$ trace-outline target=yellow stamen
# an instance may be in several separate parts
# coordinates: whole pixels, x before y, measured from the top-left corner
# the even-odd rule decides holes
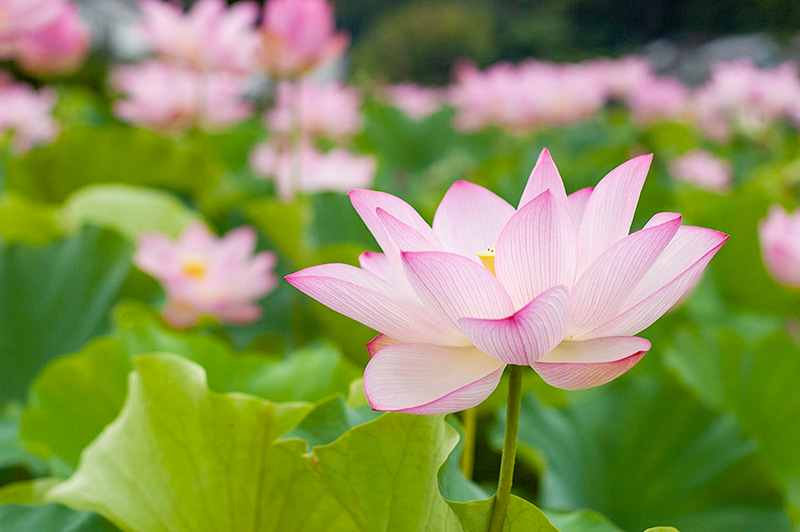
[[[485,250],[478,253],[477,255],[481,261],[484,267],[488,270],[495,276],[495,265],[494,267],[495,259],[494,248],[489,248]]]
[[[192,277],[199,278],[203,277],[206,273],[207,267],[205,263],[202,259],[196,258],[186,259],[183,263],[183,270],[188,276]]]

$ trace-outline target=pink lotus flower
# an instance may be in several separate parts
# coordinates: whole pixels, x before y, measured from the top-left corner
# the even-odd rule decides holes
[[[88,31],[81,20],[77,9],[74,5],[66,3],[56,18],[19,38],[15,43],[16,57],[23,69],[29,72],[48,75],[72,71],[82,64],[87,54],[90,41]]]
[[[340,140],[355,134],[361,129],[363,122],[360,112],[362,97],[358,89],[338,83],[322,84],[306,81],[296,84],[285,82],[277,86],[275,107],[265,114],[265,121],[272,132],[281,135],[289,135],[297,129],[303,137],[329,137],[336,140]]]
[[[144,233],[140,236],[134,262],[139,268],[153,276],[161,282],[167,294],[167,304],[163,311],[165,321],[176,327],[189,327],[195,325],[202,316],[211,316],[224,323],[244,324],[256,321],[261,316],[261,308],[253,302],[271,291],[278,285],[273,270],[277,260],[272,252],[262,252],[253,256],[256,243],[256,233],[251,227],[241,227],[218,239],[200,222],[195,222],[186,227],[176,241],[163,234],[155,232]]]
[[[387,194],[366,190],[351,191],[351,201],[384,252],[366,252],[360,256],[361,268],[336,263],[317,266],[286,276],[292,285],[325,305],[381,332],[367,347],[372,357],[364,376],[364,391],[373,409],[428,414],[452,412],[469,408],[483,401],[497,385],[506,364],[529,365],[552,385],[569,390],[596,386],[616,378],[637,363],[650,348],[650,341],[634,336],[667,312],[692,285],[728,236],[709,229],[681,225],[680,214],[658,213],[639,231],[628,234],[651,156],[638,157],[611,171],[596,187],[580,190],[567,197],[562,180],[547,150],[540,156],[516,209],[488,190],[461,180],[452,186],[438,207],[431,227],[406,202]]]
[[[402,111],[409,117],[414,120],[420,120],[434,113],[440,109],[444,103],[444,94],[439,90],[420,86],[410,83],[403,83],[392,86],[385,87],[382,92],[389,103]]]
[[[653,77],[643,82],[630,92],[626,101],[631,110],[632,120],[639,124],[648,124],[663,120],[675,120],[680,119],[687,114],[689,95],[689,88],[677,79]]]
[[[800,208],[789,214],[782,207],[775,205],[770,210],[767,218],[760,223],[758,230],[763,259],[768,271],[779,283],[793,287],[800,287]]]
[[[347,191],[355,187],[367,187],[372,184],[377,164],[372,156],[357,156],[342,148],[335,148],[324,154],[309,146],[304,146],[295,152],[287,151],[272,143],[263,143],[256,147],[251,156],[251,165],[257,174],[274,179],[278,196],[283,199],[292,199],[297,192]]]
[[[66,2],[62,0],[0,0],[0,50],[4,51],[3,55],[6,55],[8,44],[30,32],[35,30],[49,23],[58,16]]]
[[[154,60],[138,66],[117,68],[112,74],[111,82],[114,87],[124,94],[124,99],[117,101],[114,107],[115,115],[123,120],[161,131],[181,131],[196,125],[206,129],[216,129],[232,125],[251,116],[253,108],[242,101],[244,86],[243,78],[222,72],[212,73],[202,73],[189,69],[170,66]]]
[[[27,84],[13,82],[10,77],[0,77],[0,134],[4,135],[10,132],[12,136],[11,147],[14,152],[21,153],[28,151],[34,146],[51,142],[59,134],[59,127],[52,116],[52,111],[57,99],[56,92],[51,88],[43,88],[37,91]]]
[[[176,5],[158,0],[143,0],[140,5],[143,16],[140,26],[150,48],[161,58],[179,65],[202,71],[221,71],[248,75],[255,67],[255,55],[259,40],[254,29],[258,14],[258,5],[251,2],[239,2],[230,7],[222,0],[199,0],[186,15]]]
[[[349,41],[349,36],[345,33],[335,34],[335,25],[332,6],[324,0],[269,0],[266,5],[261,29],[262,45],[259,56],[262,65],[268,74],[281,78],[300,76],[318,65],[338,57],[345,49]]]
[[[701,150],[693,150],[674,161],[670,167],[670,173],[675,179],[691,183],[708,190],[720,192],[726,190],[730,187],[732,178],[732,169],[729,162],[715,157],[707,151]]]

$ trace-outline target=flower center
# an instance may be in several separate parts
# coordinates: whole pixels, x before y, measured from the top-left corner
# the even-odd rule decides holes
[[[495,252],[494,248],[488,248],[476,254],[485,268],[495,275]]]
[[[184,260],[182,266],[185,274],[190,277],[197,278],[201,278],[205,276],[207,270],[207,266],[205,262],[202,258],[192,257]]]

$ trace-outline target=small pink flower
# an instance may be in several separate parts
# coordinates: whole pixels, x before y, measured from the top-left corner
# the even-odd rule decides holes
[[[626,102],[630,108],[633,121],[640,124],[647,124],[663,120],[676,120],[682,118],[687,112],[689,96],[689,88],[678,80],[670,78],[657,78],[653,77],[643,82],[629,92]]]
[[[12,133],[13,137],[11,147],[17,153],[22,153],[29,150],[34,146],[51,142],[59,134],[59,127],[51,115],[57,98],[56,92],[51,88],[43,88],[37,91],[27,84],[19,83],[14,83],[9,79],[0,79],[0,134]]]
[[[49,22],[22,36],[16,43],[16,57],[23,69],[29,72],[48,75],[72,71],[82,64],[87,54],[90,41],[88,31],[80,18],[77,8],[71,4],[64,4],[63,8],[58,16]]]
[[[369,187],[373,181],[377,163],[372,156],[357,156],[342,148],[335,148],[325,153],[320,152],[311,146],[303,146],[296,152],[285,151],[273,143],[263,143],[256,147],[251,156],[251,165],[257,174],[275,179],[277,194],[283,199],[292,199],[297,192],[347,191],[355,187]]]
[[[793,287],[800,287],[800,208],[789,214],[782,207],[775,205],[770,210],[767,218],[760,222],[758,230],[763,259],[768,271],[779,283]]]
[[[245,119],[252,115],[252,107],[243,101],[244,78],[222,72],[201,73],[191,69],[175,67],[156,61],[151,61],[138,66],[119,67],[112,73],[111,84],[124,95],[123,99],[116,102],[114,108],[116,116],[123,120],[161,131],[180,131],[196,126],[206,129],[217,129],[232,125]]]
[[[245,324],[258,320],[261,314],[261,308],[253,302],[272,291],[278,284],[273,271],[277,259],[272,252],[263,252],[253,255],[256,244],[256,233],[251,227],[241,227],[230,232],[222,238],[218,238],[209,231],[203,223],[195,222],[186,227],[176,241],[158,232],[143,233],[139,239],[134,261],[137,266],[160,281],[167,294],[167,303],[163,311],[165,321],[176,327],[192,327],[202,316],[211,316],[224,323]]]
[[[674,161],[670,167],[670,173],[676,179],[694,184],[704,189],[721,192],[726,190],[730,187],[732,179],[732,169],[729,162],[715,157],[707,151],[701,150],[693,150]]]
[[[275,100],[275,107],[265,114],[265,121],[272,132],[281,135],[289,135],[296,129],[305,137],[327,137],[337,140],[342,140],[358,132],[364,123],[359,109],[363,100],[359,90],[353,87],[348,87],[340,83],[328,83],[324,84],[304,81],[296,84],[285,82],[278,85]]]
[[[439,90],[420,86],[410,83],[404,83],[386,87],[381,91],[389,103],[402,111],[410,118],[416,120],[420,120],[434,113],[440,109],[444,102],[444,94]]]
[[[620,376],[638,362],[651,347],[648,340],[635,336],[668,310],[689,290],[728,236],[709,229],[681,225],[680,214],[659,212],[641,230],[629,234],[638,198],[652,157],[640,156],[612,170],[597,186],[567,195],[555,165],[546,149],[540,156],[523,193],[518,210],[485,188],[461,180],[444,195],[430,227],[411,206],[391,195],[360,189],[349,193],[353,205],[384,251],[362,253],[359,268],[336,263],[312,267],[285,277],[294,286],[325,305],[381,332],[367,347],[372,357],[364,374],[364,390],[372,409],[427,414],[455,412],[477,405],[495,389],[506,364],[529,365],[552,385],[569,390],[598,386]]]
[[[199,0],[186,15],[176,5],[157,0],[143,0],[140,4],[143,16],[140,26],[150,48],[161,58],[182,66],[202,71],[221,71],[242,74],[251,73],[255,66],[255,55],[259,40],[254,29],[258,14],[258,5],[251,2],[240,2],[228,7],[223,0]]]
[[[618,99],[625,100],[637,92],[638,88],[653,78],[653,74],[650,63],[643,59],[635,56],[626,56],[618,59],[603,58],[592,61],[586,64],[605,85],[609,95]]]
[[[332,6],[324,0],[269,0],[266,5],[261,29],[262,45],[260,52],[260,61],[267,73],[273,76],[282,78],[302,75],[318,65],[338,57],[345,49],[349,41],[349,36],[345,33],[335,33],[335,24]]]

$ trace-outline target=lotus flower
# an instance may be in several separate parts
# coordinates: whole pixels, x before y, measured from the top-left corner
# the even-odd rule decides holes
[[[768,217],[759,224],[759,236],[764,262],[769,272],[779,283],[793,287],[800,287],[800,208],[789,214],[781,207],[776,205],[771,208]]]
[[[0,75],[0,134],[12,133],[11,149],[17,153],[23,153],[38,145],[51,142],[59,133],[59,127],[52,115],[53,108],[57,99],[56,91],[49,87],[43,87],[37,91],[29,85],[22,83],[15,83],[8,77]]]
[[[670,166],[670,172],[675,179],[692,183],[702,188],[713,191],[721,192],[725,191],[730,187],[732,179],[732,169],[730,163],[725,160],[715,157],[709,152],[702,150],[693,150],[674,161]]]
[[[273,290],[278,282],[272,271],[276,263],[276,256],[268,251],[253,255],[256,243],[256,233],[250,226],[235,229],[219,240],[199,221],[186,227],[176,241],[161,233],[153,232],[142,233],[134,259],[136,265],[159,280],[167,293],[167,303],[163,313],[165,320],[175,327],[191,327],[203,316],[211,316],[224,323],[243,324],[255,321],[261,316],[261,308],[253,302]]]
[[[506,364],[529,365],[548,383],[569,390],[599,386],[626,372],[649,351],[650,341],[636,336],[672,307],[690,288],[728,236],[713,230],[681,225],[680,214],[659,212],[639,231],[628,234],[652,156],[640,156],[612,170],[595,188],[582,189],[568,196],[548,150],[543,151],[528,181],[517,209],[483,187],[459,180],[449,189],[437,210],[431,227],[403,200],[377,191],[357,190],[350,192],[351,202],[380,245],[384,253],[365,252],[360,258],[361,268],[340,264],[318,265],[287,276],[289,283],[323,304],[381,332],[367,347],[371,357],[364,376],[364,390],[372,409],[427,414],[456,412],[479,404],[495,389]]]
[[[47,75],[72,71],[82,64],[86,56],[90,42],[89,34],[81,19],[77,8],[73,4],[65,3],[58,16],[49,22],[19,38],[16,43],[16,56],[21,66],[28,72]]]

